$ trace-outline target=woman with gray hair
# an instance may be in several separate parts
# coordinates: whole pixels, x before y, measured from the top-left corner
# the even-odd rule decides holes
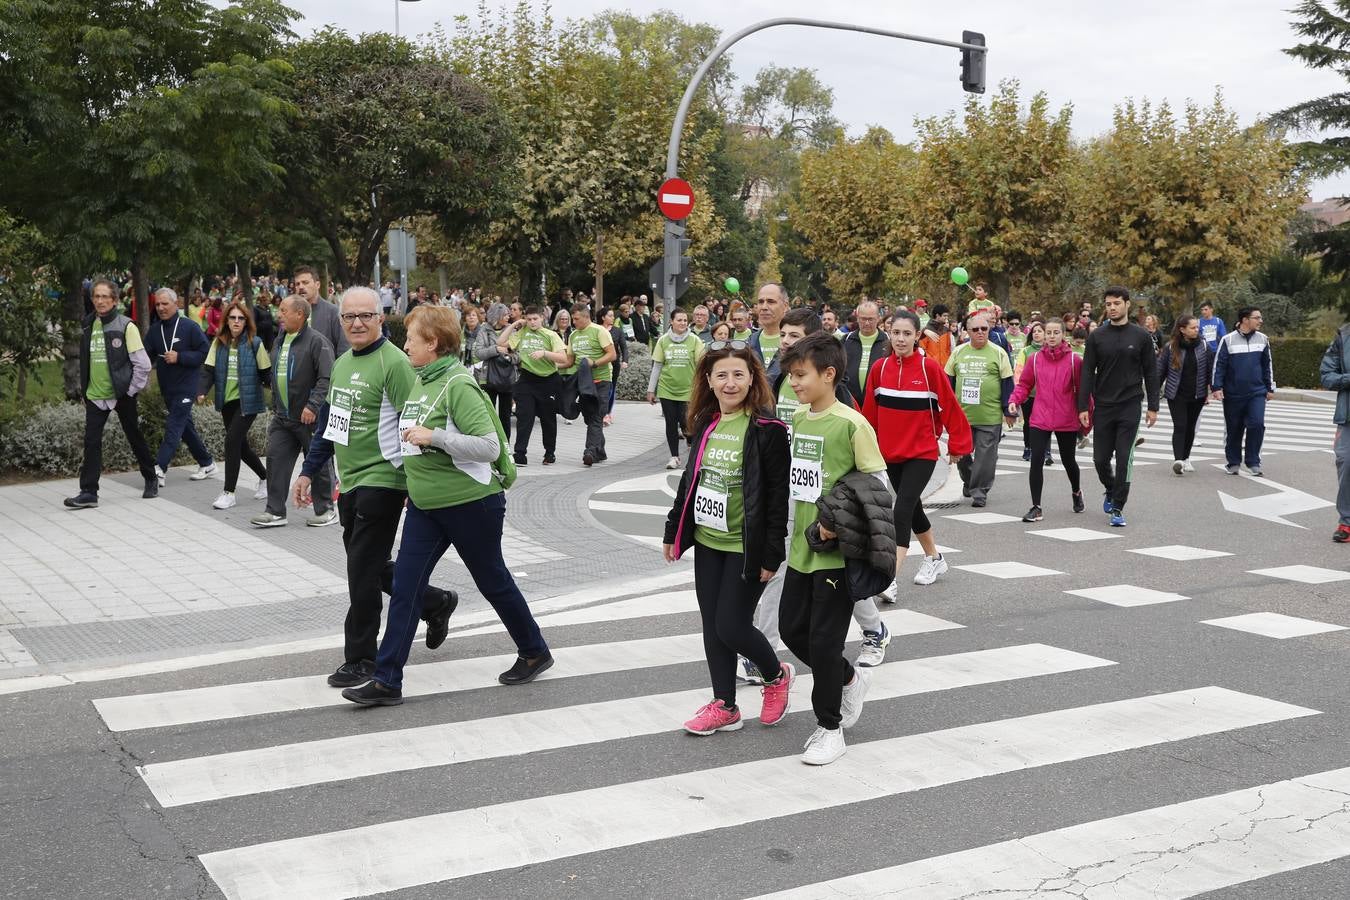
[[[499,350],[497,342],[508,322],[510,309],[500,302],[495,302],[488,307],[485,317],[486,322],[473,336],[473,358],[484,363],[495,357],[503,356],[515,367],[517,361],[512,353]],[[494,384],[490,373],[484,387],[496,407],[497,413],[508,441],[511,435],[511,416],[513,401],[513,392],[500,383]],[[487,364],[484,368],[490,372],[494,364]]]

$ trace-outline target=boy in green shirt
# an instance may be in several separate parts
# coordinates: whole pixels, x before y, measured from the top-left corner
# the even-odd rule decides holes
[[[842,654],[854,605],[849,593],[844,557],[839,550],[814,551],[807,541],[807,531],[814,528],[825,542],[837,536],[818,523],[817,499],[828,494],[840,479],[851,472],[882,473],[886,468],[873,428],[860,413],[836,400],[836,383],[848,364],[841,344],[830,335],[820,332],[807,336],[782,353],[781,362],[801,406],[795,414],[792,433],[792,455],[789,482],[794,518],[780,609],[780,633],[788,648],[812,669],[815,678],[811,702],[819,725],[804,747],[803,763],[825,766],[845,753],[843,729],[853,727],[860,715],[867,688],[867,672],[853,667]]]
[[[514,390],[517,416],[517,430],[514,447],[514,461],[517,466],[528,465],[527,451],[536,416],[540,422],[544,447],[543,465],[552,465],[555,461],[557,427],[556,398],[561,385],[558,367],[570,365],[572,360],[566,346],[559,335],[544,326],[543,310],[536,305],[525,308],[523,318],[508,325],[496,339],[499,353],[516,352],[519,358],[520,376]]]
[[[608,329],[592,322],[590,306],[580,303],[571,307],[573,329],[568,338],[568,366],[577,366],[582,358],[589,360],[593,389],[581,388],[579,402],[583,419],[586,425],[586,438],[582,461],[586,468],[607,459],[605,444],[602,407],[607,407],[613,373],[613,364],[617,355],[613,339]]]

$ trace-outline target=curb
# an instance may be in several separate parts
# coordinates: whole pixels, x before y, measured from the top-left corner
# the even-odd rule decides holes
[[[1283,391],[1277,390],[1274,397],[1275,401],[1283,401],[1324,405],[1335,405],[1337,395],[1333,392],[1293,391]]]

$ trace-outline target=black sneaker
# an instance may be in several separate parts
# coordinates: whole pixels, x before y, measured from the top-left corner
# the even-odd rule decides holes
[[[591,451],[588,450],[583,453],[582,462],[584,467],[591,467],[597,459]]]
[[[157,476],[152,475],[144,480],[143,498],[148,499],[157,498],[159,493],[159,485]]]
[[[98,499],[97,494],[82,491],[74,497],[66,498],[63,502],[65,507],[75,509],[96,508],[98,505]]]
[[[361,685],[371,680],[375,669],[374,663],[368,660],[363,660],[356,662],[347,662],[341,665],[327,680],[329,686],[337,688],[347,688]]]
[[[1029,523],[1042,521],[1043,519],[1042,509],[1038,506],[1032,506],[1026,514],[1022,517],[1022,521]]]
[[[510,669],[500,674],[498,679],[501,684],[508,685],[515,685],[527,683],[533,680],[540,674],[552,666],[554,661],[550,651],[546,651],[541,655],[530,660],[520,656]]]
[[[1054,466],[1054,459],[1051,453],[1047,452],[1044,457],[1044,466]]]
[[[438,610],[427,618],[427,628],[425,640],[426,647],[433,650],[442,645],[448,635],[448,623],[451,616],[456,609],[459,601],[457,593],[452,590],[441,590],[442,602]]]
[[[1023,461],[1030,461],[1031,457],[1031,451],[1030,447],[1024,447],[1022,458]]]
[[[985,507],[987,502],[986,498],[980,497],[976,497],[972,499],[971,508],[981,508]]]
[[[521,467],[528,466],[528,460],[526,456],[522,454],[513,454],[513,460],[516,466]]]
[[[1081,513],[1085,511],[1085,502],[1081,490],[1072,494],[1072,511],[1075,513]]]
[[[602,450],[595,452],[595,462],[603,462],[607,461],[608,457],[606,452]]]
[[[542,461],[543,465],[551,465],[555,463],[556,459],[555,455],[551,453],[546,453]]]
[[[401,705],[404,701],[400,690],[387,687],[376,680],[370,680],[365,684],[359,687],[350,687],[343,690],[341,695],[346,699],[361,706],[386,706]]]

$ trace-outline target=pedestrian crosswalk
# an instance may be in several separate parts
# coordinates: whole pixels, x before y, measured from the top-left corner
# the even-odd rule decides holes
[[[798,747],[815,725],[810,710],[811,676],[804,672],[792,692],[792,711],[776,729],[761,729],[753,720],[759,696],[743,688],[747,729],[706,739],[684,736],[678,725],[708,694],[693,592],[677,590],[540,616],[552,634],[592,635],[592,643],[555,644],[556,665],[533,686],[502,689],[494,679],[510,658],[465,652],[493,646],[495,626],[458,633],[441,650],[463,658],[408,666],[404,693],[419,699],[395,710],[356,710],[316,674],[95,698],[97,714],[145,761],[137,770],[168,827],[192,824],[193,851],[222,894],[231,900],[287,900],[384,896],[501,896],[553,892],[538,867],[567,860],[569,869],[620,879],[652,854],[700,839],[708,858],[687,863],[735,869],[716,855],[713,835],[747,826],[762,834],[800,817],[843,816],[853,808],[1076,764],[1146,777],[1148,765],[1173,765],[1173,754],[1131,755],[1259,729],[1295,728],[1321,711],[1221,684],[1140,686],[1138,669],[1101,656],[897,607],[882,611],[894,639],[887,663],[873,669],[866,710],[842,760],[821,769],[802,766]],[[774,897],[964,897],[983,891],[1028,897],[1059,879],[1083,897],[1098,883],[1114,885],[1112,896],[1184,896],[1350,854],[1350,811],[1350,769],[1185,798],[1171,805],[1076,819],[1067,827],[979,847],[938,842],[939,852],[891,867],[883,857],[845,877],[821,881],[810,864],[793,868],[771,886],[794,885]],[[752,897],[766,893],[753,871],[719,885],[718,896]],[[594,641],[594,628],[638,628],[655,636]],[[308,812],[309,802],[351,811],[335,821]],[[281,714],[304,715],[315,731],[287,729]],[[899,846],[907,844],[903,814],[886,827]],[[706,896],[692,884],[660,893]],[[507,887],[485,889],[484,878],[507,879]],[[568,759],[591,760],[572,771]]]

